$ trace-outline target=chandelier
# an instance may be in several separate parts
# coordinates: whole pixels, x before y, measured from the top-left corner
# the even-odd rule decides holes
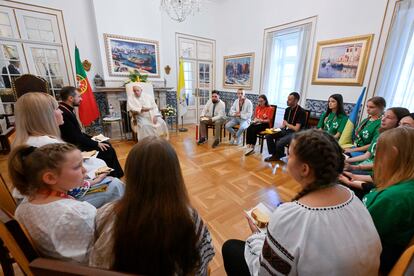
[[[161,0],[161,9],[165,11],[171,19],[176,20],[174,21],[182,22],[186,19],[189,14],[193,15],[194,13],[199,11],[200,4],[200,0]]]

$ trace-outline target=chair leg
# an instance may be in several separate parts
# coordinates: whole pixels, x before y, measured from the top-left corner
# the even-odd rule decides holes
[[[243,134],[243,146],[245,146],[246,140],[246,131],[244,131]]]
[[[2,240],[0,240],[0,264],[4,275],[16,275],[14,274],[13,263],[15,262],[13,258],[10,257],[8,249],[5,247]]]
[[[261,144],[260,142],[261,146],[260,148],[260,152],[262,155],[263,149],[264,140],[261,136],[260,138]]]

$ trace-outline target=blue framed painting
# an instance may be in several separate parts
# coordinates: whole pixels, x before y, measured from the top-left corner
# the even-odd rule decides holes
[[[114,77],[121,76],[128,76],[130,72],[137,72],[148,75],[151,78],[160,78],[159,59],[159,45],[158,41],[149,40],[108,34],[104,34],[104,37],[106,50],[109,75]]]
[[[368,35],[359,36],[318,42],[317,47],[313,71],[312,84],[333,85],[339,85],[362,86],[363,84],[373,36],[372,34]]]
[[[254,58],[254,53],[248,53],[244,54],[228,56],[224,56],[223,67],[223,88],[242,88],[247,90],[251,90],[253,85],[253,80]]]

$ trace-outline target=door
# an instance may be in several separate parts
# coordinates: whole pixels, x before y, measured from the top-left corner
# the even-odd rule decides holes
[[[201,111],[210,97],[214,84],[215,75],[213,70],[215,53],[215,41],[213,40],[181,34],[176,34],[177,46],[178,64],[180,59],[183,59],[185,90],[188,104],[187,112],[183,117],[184,124],[194,123],[198,123]],[[178,120],[181,124],[181,119]]]

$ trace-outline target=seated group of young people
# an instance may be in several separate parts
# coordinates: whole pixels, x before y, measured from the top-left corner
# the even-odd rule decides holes
[[[61,141],[57,127],[61,122],[61,113],[55,99],[43,93],[30,93],[21,97],[16,104],[16,143],[9,157],[9,173],[15,186],[25,198],[16,211],[16,217],[28,230],[40,252],[46,256],[66,260],[72,260],[93,266],[146,275],[206,275],[208,263],[214,257],[214,247],[207,227],[189,201],[178,158],[174,149],[165,139],[154,137],[145,138],[133,147],[128,155],[125,166],[126,186],[117,196],[105,199],[106,205],[97,209],[81,197],[71,196],[71,191],[84,187],[87,177],[87,163],[97,161],[84,160],[78,147]],[[380,132],[376,141],[373,177],[375,185],[361,202],[348,187],[337,184],[346,166],[344,151],[338,143],[336,133],[320,130],[308,130],[292,133],[289,150],[288,172],[302,187],[302,191],[290,202],[282,203],[271,215],[266,233],[261,233],[249,219],[249,225],[253,233],[246,241],[230,240],[223,245],[222,252],[227,275],[264,275],[287,274],[322,275],[326,274],[345,275],[372,275],[389,270],[407,246],[414,235],[414,161],[414,128],[404,126],[414,122],[413,116],[391,108],[385,112],[380,126],[385,127],[392,122],[394,127]],[[21,114],[37,114],[29,110],[33,106],[38,106],[37,112],[44,115],[44,121],[32,121],[30,117]],[[54,127],[55,133],[30,129],[47,123]],[[34,145],[27,142],[29,136],[50,141],[41,145]],[[26,133],[26,139],[18,139],[19,133]],[[328,113],[322,120],[325,124],[330,118]],[[397,128],[400,118],[402,126]],[[358,132],[363,134],[364,126]],[[356,147],[349,152],[360,150]],[[23,125],[28,129],[22,132]]]
[[[156,137],[147,137],[134,146],[128,155],[125,166],[125,184],[118,179],[107,175],[90,176],[99,166],[107,164],[98,156],[85,159],[81,153],[81,147],[64,141],[63,136],[64,130],[59,131],[59,125],[63,125],[66,118],[62,117],[61,105],[49,94],[32,92],[21,96],[16,103],[16,137],[8,163],[9,174],[15,187],[24,198],[17,208],[15,214],[16,218],[27,230],[41,254],[47,257],[78,262],[86,265],[143,275],[206,275],[209,263],[215,254],[210,234],[205,224],[195,209],[191,207],[176,152],[166,139]],[[65,91],[72,97],[80,96],[72,90],[64,90],[60,97],[65,98]]]
[[[271,156],[266,161],[278,160],[283,154],[282,150],[286,144],[290,144],[287,168],[290,175],[304,188],[292,201],[281,205],[271,215],[266,233],[261,233],[248,217],[249,225],[253,234],[246,241],[230,240],[223,245],[222,252],[227,275],[274,275],[283,274],[324,275],[328,273],[338,275],[377,275],[379,271],[387,274],[414,237],[414,139],[414,114],[401,107],[391,107],[384,112],[386,104],[382,97],[373,97],[367,101],[367,117],[356,127],[353,145],[339,145],[341,135],[348,119],[344,111],[342,97],[339,93],[329,97],[327,111],[322,114],[316,130],[301,131],[303,119],[298,118],[292,119],[292,108],[286,110],[281,132],[266,137],[270,142],[280,146],[279,150],[268,146]],[[299,98],[293,92],[289,97]],[[339,185],[338,180],[346,185]]]

